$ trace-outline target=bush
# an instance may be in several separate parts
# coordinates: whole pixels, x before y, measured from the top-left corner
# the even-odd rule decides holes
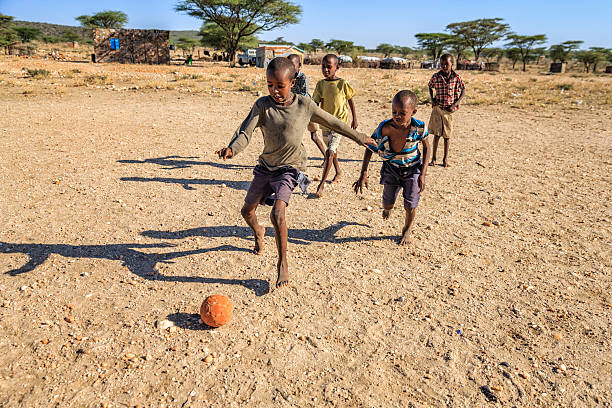
[[[555,88],[559,90],[568,91],[573,89],[573,85],[571,84],[557,84]]]
[[[42,69],[27,69],[27,72],[28,76],[36,79],[40,79],[47,78],[50,76],[50,72],[48,70]]]

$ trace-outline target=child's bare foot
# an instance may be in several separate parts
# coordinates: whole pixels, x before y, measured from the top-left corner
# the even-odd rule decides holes
[[[446,160],[444,161],[443,162],[443,167],[448,168],[446,167],[450,167],[450,165]]]
[[[432,159],[429,164],[429,166],[434,166],[436,165],[436,161]]]
[[[320,198],[323,196],[324,182],[321,182],[319,185],[315,194],[315,197]]]
[[[278,276],[276,286],[276,288],[280,288],[288,285],[289,283],[289,277],[288,268],[286,263],[279,262],[277,266],[278,270]]]
[[[382,213],[382,218],[386,220],[389,219],[391,213],[391,209],[387,210],[388,209],[384,209]]]
[[[266,228],[261,225],[259,225],[258,229],[255,235],[255,244],[253,252],[257,255],[260,255],[263,251],[263,239],[265,235],[265,229]]]
[[[401,246],[411,246],[412,242],[410,238],[410,235],[408,230],[404,229],[402,231],[402,236],[398,243]]]
[[[331,183],[333,183],[337,182],[342,178],[343,172],[339,171],[340,172],[337,172],[335,176],[331,181]]]

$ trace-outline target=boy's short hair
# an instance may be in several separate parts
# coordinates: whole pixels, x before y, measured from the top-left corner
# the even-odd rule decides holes
[[[453,55],[446,53],[448,54],[444,54],[440,57],[440,61],[447,59],[450,59],[452,63],[455,60]]]
[[[326,61],[327,60],[330,62],[335,63],[335,65],[339,65],[339,59],[337,55],[333,54],[328,54],[323,57],[322,62]]]
[[[393,99],[393,104],[399,104],[404,107],[410,106],[417,107],[418,99],[415,93],[409,90],[402,90],[395,95]]]
[[[301,59],[299,55],[297,54],[291,54],[287,57],[290,61],[291,60],[297,59],[299,63],[300,66],[301,64]]]
[[[284,57],[277,57],[271,60],[267,67],[267,72],[273,72],[288,71],[288,77],[291,79],[295,78],[296,74],[295,66],[288,58]]]

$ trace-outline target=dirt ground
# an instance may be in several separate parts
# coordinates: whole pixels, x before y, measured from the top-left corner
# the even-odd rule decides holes
[[[345,175],[341,182],[327,187],[325,197],[317,200],[295,193],[288,209],[291,287],[274,290],[276,253],[268,206],[257,211],[267,228],[264,256],[251,254],[253,236],[239,213],[263,141],[258,136],[242,155],[224,163],[215,158],[214,150],[225,146],[265,85],[261,69],[120,66],[0,59],[0,407],[220,407],[259,406],[339,407],[612,406],[611,275],[611,78],[600,76],[547,76],[531,73],[465,74],[469,97],[455,117],[456,131],[451,148],[451,168],[430,167],[414,230],[414,247],[407,249],[396,245],[404,215],[400,205],[386,222],[381,217],[380,160],[370,164],[370,190],[358,197],[350,187],[358,176],[363,149],[345,139],[339,150]],[[363,90],[355,97],[361,131],[370,132],[390,114],[389,100],[398,89],[423,87],[432,71],[385,72],[381,70],[347,69],[340,73]],[[214,330],[200,323],[198,312],[203,298],[216,292],[230,297],[235,313],[228,325]],[[315,145],[306,137],[310,177],[320,175],[322,159]],[[22,67],[50,70],[47,78],[30,78]],[[312,89],[320,75],[316,67],[306,67]],[[521,87],[525,95],[540,85],[543,93],[520,97],[511,86]],[[431,107],[422,104],[415,117],[427,121]]]

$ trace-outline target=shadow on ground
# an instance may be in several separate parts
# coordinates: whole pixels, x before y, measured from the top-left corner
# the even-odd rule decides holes
[[[156,269],[157,263],[173,263],[173,259],[181,257],[219,251],[242,252],[252,252],[248,249],[230,245],[225,245],[209,248],[162,253],[150,253],[139,251],[139,249],[166,248],[172,247],[175,245],[165,243],[153,244],[124,244],[90,245],[44,244],[15,244],[0,242],[0,253],[21,253],[29,256],[29,261],[19,268],[5,272],[5,274],[15,276],[33,271],[48,259],[50,255],[55,254],[72,258],[94,258],[121,261],[132,273],[146,280],[157,281],[195,283],[234,285],[239,285],[253,291],[257,297],[269,293],[269,283],[261,279],[232,279],[196,276],[170,276],[160,274]]]

